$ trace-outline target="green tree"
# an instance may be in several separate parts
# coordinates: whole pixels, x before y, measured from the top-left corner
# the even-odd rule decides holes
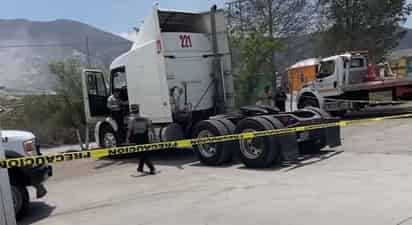
[[[252,99],[254,89],[257,83],[257,74],[262,73],[273,74],[273,66],[272,53],[276,50],[280,49],[282,45],[278,40],[264,35],[263,32],[252,32],[245,37],[232,36],[232,45],[238,52],[239,59],[236,68],[238,69],[237,73],[239,74],[237,81],[238,99],[238,104],[251,104],[254,99]]]
[[[70,59],[64,62],[55,62],[50,64],[50,71],[58,78],[59,86],[56,91],[60,101],[56,102],[60,106],[60,110],[56,112],[55,116],[60,122],[62,126],[75,132],[79,140],[81,140],[80,135],[80,129],[85,127],[86,123],[85,119],[84,106],[82,99],[82,88],[81,77],[83,65],[76,59]]]
[[[82,91],[81,76],[83,65],[79,60],[73,59],[60,62],[54,62],[49,65],[50,70],[57,79],[59,84],[54,95],[43,95],[25,96],[11,102],[0,99],[2,106],[7,109],[0,116],[0,121],[3,127],[7,129],[19,129],[33,131],[40,139],[41,143],[46,144],[72,144],[78,142],[81,134],[85,127],[85,120],[84,107],[82,99]]]
[[[322,42],[323,49],[322,53],[328,55],[345,51],[362,50],[368,50],[373,60],[380,60],[389,50],[397,45],[399,40],[405,33],[400,27],[406,20],[412,9],[412,5],[405,0],[390,0],[386,1],[378,0],[320,0],[321,10],[320,14],[324,16],[324,20],[326,31]]]
[[[275,53],[287,49],[283,48],[289,37],[291,37],[312,32],[315,28],[314,24],[316,8],[315,2],[310,0],[233,0],[227,2],[228,27],[231,37],[232,56],[234,64],[234,70],[238,78],[236,83],[237,89],[238,104],[248,104],[252,103],[253,90],[255,89],[258,78],[257,74],[262,74],[272,76],[274,82],[276,82]]]

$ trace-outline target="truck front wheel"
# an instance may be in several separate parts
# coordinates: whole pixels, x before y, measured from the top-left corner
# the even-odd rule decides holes
[[[223,143],[219,143],[201,144],[194,146],[196,152],[200,161],[205,164],[211,166],[217,166],[227,162],[231,160],[232,155],[232,151],[231,146],[229,142],[225,142]],[[206,120],[198,123],[195,128],[193,134],[193,138],[206,138],[216,136],[220,136],[229,134],[225,126],[221,123],[217,121],[211,120]]]
[[[320,107],[318,101],[315,99],[305,98],[301,100],[298,105],[298,108],[301,109],[309,107],[314,107],[318,108]]]
[[[20,185],[11,184],[11,188],[12,196],[14,207],[16,218],[18,220],[20,220],[27,212],[29,208],[29,196],[28,192],[27,187]]]
[[[99,139],[100,137],[100,147],[105,148],[117,147],[118,141],[115,131],[109,126],[104,126],[100,132]]]

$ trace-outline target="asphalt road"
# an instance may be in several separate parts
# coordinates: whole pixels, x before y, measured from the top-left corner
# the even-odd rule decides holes
[[[34,224],[39,225],[158,225],[223,225],[234,224],[241,225],[288,224],[292,225],[311,224],[386,224],[412,224],[412,124],[412,119],[400,119],[353,126],[342,129],[343,146],[326,151],[320,155],[309,157],[298,164],[264,170],[245,169],[241,164],[232,164],[224,167],[214,168],[200,165],[190,153],[164,153],[156,155],[155,160],[161,173],[155,176],[140,176],[136,171],[136,159],[125,159],[90,161],[77,161],[55,165],[55,175],[47,184],[50,193],[46,198],[34,201],[30,215],[18,225]]]

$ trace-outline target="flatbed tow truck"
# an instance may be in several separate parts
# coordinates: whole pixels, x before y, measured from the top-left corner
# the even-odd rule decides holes
[[[373,65],[370,64],[369,57],[367,52],[351,52],[344,54],[328,57],[320,61],[319,70],[314,81],[307,85],[299,91],[297,98],[298,108],[304,108],[308,106],[317,107],[337,116],[341,116],[350,111],[359,111],[365,108],[380,105],[401,104],[402,102],[412,100],[412,77],[404,77],[400,78],[396,77],[388,78],[377,77]],[[385,72],[391,69],[388,64],[383,64]]]

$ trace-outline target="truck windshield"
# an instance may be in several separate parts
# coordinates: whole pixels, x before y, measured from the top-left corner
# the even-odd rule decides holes
[[[327,77],[333,74],[335,70],[335,63],[332,59],[331,61],[327,61],[321,62],[320,68],[318,74],[317,73],[317,78],[322,78]]]

